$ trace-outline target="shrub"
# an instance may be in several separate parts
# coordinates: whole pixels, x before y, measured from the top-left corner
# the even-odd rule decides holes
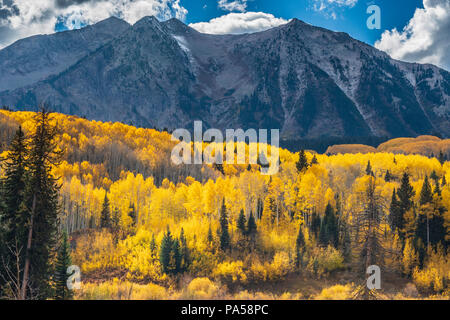
[[[337,285],[327,288],[323,289],[320,294],[314,297],[315,300],[347,300],[351,299],[351,295],[353,290],[353,286],[349,284],[345,285]]]
[[[187,292],[188,298],[193,299],[198,299],[202,300],[213,299],[218,293],[218,287],[208,278],[194,278],[189,284],[187,288]]]

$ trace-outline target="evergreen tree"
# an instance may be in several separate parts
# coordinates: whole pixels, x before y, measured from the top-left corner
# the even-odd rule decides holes
[[[434,193],[439,196],[441,196],[441,190],[439,181],[437,181],[435,185]]]
[[[171,272],[175,274],[180,272],[181,270],[182,257],[181,253],[179,240],[175,238],[172,242],[171,261],[170,266]]]
[[[420,239],[420,243],[425,244],[428,246],[429,244],[429,230],[430,232],[429,223],[430,219],[432,215],[432,208],[431,204],[433,200],[433,196],[430,184],[427,176],[426,176],[423,183],[420,195],[420,199],[419,202],[421,207],[417,219],[417,224],[415,232],[416,243],[419,243],[417,240]],[[419,260],[423,262],[423,256],[421,256],[421,251],[423,254],[423,250],[419,250]]]
[[[171,234],[169,228],[167,228],[167,230],[164,235],[160,245],[160,248],[159,257],[163,273],[170,273],[171,254],[173,246],[173,242]]]
[[[372,176],[374,175],[372,169],[372,165],[371,167],[370,159],[367,164],[366,169],[365,168],[366,175],[372,175]]]
[[[311,161],[311,165],[318,164],[318,161],[316,156],[315,153]]]
[[[70,300],[73,296],[72,292],[67,285],[67,281],[70,276],[67,272],[68,268],[72,265],[70,253],[70,246],[68,240],[67,233],[64,231],[61,245],[58,253],[56,262],[54,279],[55,285],[55,300]]]
[[[228,220],[227,209],[225,205],[225,199],[223,199],[222,208],[221,206],[220,215],[220,248],[224,251],[230,248],[230,239],[228,227]]]
[[[401,218],[401,214],[402,215],[399,201],[397,197],[396,189],[394,188],[392,196],[391,201],[389,212],[389,220],[391,228],[394,232],[398,230],[400,228],[402,216]]]
[[[442,185],[441,183],[442,187],[446,186],[446,183],[447,185],[445,174],[442,179]]]
[[[209,244],[212,244],[213,240],[213,236],[211,226],[210,224],[209,227],[207,236],[207,240]]]
[[[107,194],[105,191],[105,195],[102,207],[102,209],[100,217],[100,228],[110,228],[111,226],[111,220],[110,209],[109,200],[107,196]]]
[[[28,232],[27,225],[30,218],[30,214],[25,202],[26,201],[27,167],[27,161],[28,151],[26,147],[26,139],[21,127],[19,127],[11,143],[9,152],[3,161],[2,166],[4,170],[4,177],[0,182],[0,226],[3,230],[2,237],[0,244],[0,254],[3,261],[0,261],[0,288],[6,277],[6,268],[14,272],[14,274],[19,274],[19,283],[22,276],[23,265],[25,258],[25,251],[27,244],[27,238]],[[12,262],[15,260],[14,254],[20,251],[20,261],[19,270],[16,270],[18,265]]]
[[[303,263],[303,256],[305,244],[305,240],[302,228],[300,225],[296,241],[295,254],[295,263],[297,268],[299,268]]]
[[[385,181],[388,182],[392,181],[392,176],[389,170],[387,170],[384,178]]]
[[[395,227],[399,230],[399,235],[402,240],[404,239],[404,232],[403,232],[405,225],[404,215],[408,211],[413,207],[413,197],[415,193],[410,183],[409,174],[405,172],[402,177],[401,184],[400,188],[398,189],[397,194],[399,201],[398,205],[399,209],[397,220],[395,223]]]
[[[317,239],[321,224],[321,220],[318,214],[314,211],[312,214],[311,221],[311,231]]]
[[[345,223],[343,230],[344,235],[343,236],[343,242],[342,249],[344,260],[347,263],[351,261],[351,243],[350,232],[348,229],[347,223],[346,225]]]
[[[431,189],[431,187],[429,181],[428,176],[425,176],[420,195],[420,204],[423,205],[427,203],[431,203],[433,199],[433,195]]]
[[[246,224],[247,222],[244,213],[243,209],[241,209],[237,222],[237,227],[239,231],[240,231],[242,235],[246,234]]]
[[[187,271],[189,266],[190,266],[190,254],[188,246],[186,237],[185,236],[183,228],[182,227],[180,234],[180,245],[181,265],[181,271]]]
[[[251,211],[247,224],[247,233],[251,236],[255,235],[257,231],[257,227],[255,219],[253,214]]]
[[[372,177],[368,182],[364,195],[363,204],[360,211],[355,216],[355,222],[361,234],[361,241],[355,241],[355,248],[359,258],[359,264],[361,271],[361,273],[365,275],[369,266],[376,265],[382,268],[384,264],[384,251],[382,239],[384,232],[382,227],[383,215],[383,198],[378,192],[375,185],[375,178]],[[357,289],[356,298],[369,299],[374,298],[374,292],[369,289],[365,280],[364,283]]]
[[[299,159],[296,164],[297,171],[300,173],[308,169],[309,166],[305,151],[302,149],[299,153]]]
[[[319,242],[324,246],[331,245],[337,248],[338,245],[339,235],[338,221],[334,209],[329,202],[326,208],[324,217],[322,221],[321,228],[319,235]]]
[[[150,249],[152,256],[156,256],[157,246],[154,233],[153,232],[152,237],[150,244]]]
[[[433,170],[430,176],[430,180],[431,179],[437,184],[439,180],[439,176],[437,174],[435,170]]]
[[[54,256],[57,239],[57,226],[59,209],[58,198],[59,185],[57,183],[57,179],[52,176],[51,172],[54,165],[58,165],[62,155],[57,146],[56,139],[59,129],[51,124],[50,114],[43,110],[34,117],[35,131],[31,137],[29,159],[28,163],[30,175],[27,191],[27,207],[31,209],[28,226],[27,244],[22,284],[22,298],[26,300],[29,286],[33,286],[33,291],[38,299],[44,299],[53,296],[50,284],[50,279],[52,275],[51,261]]]
[[[117,241],[119,235],[120,227],[120,213],[118,209],[119,208],[114,208],[111,219],[111,229],[114,237]]]

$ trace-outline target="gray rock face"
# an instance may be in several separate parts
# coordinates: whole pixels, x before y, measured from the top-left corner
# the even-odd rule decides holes
[[[101,44],[98,38],[79,59],[62,54],[67,60],[59,59],[58,70],[51,68],[50,55],[38,55],[39,74],[46,73],[46,78],[29,76],[37,73],[25,72],[23,83],[0,93],[0,104],[19,109],[34,108],[43,101],[56,111],[104,121],[119,121],[140,126],[174,129],[184,127],[191,129],[193,120],[202,120],[207,127],[224,128],[278,128],[285,139],[325,137],[412,136],[422,134],[439,134],[445,137],[450,136],[450,73],[431,65],[412,64],[393,60],[386,54],[343,33],[336,33],[295,20],[285,25],[259,33],[240,35],[214,35],[202,34],[174,19],[162,23],[152,17],[146,17],[131,27],[124,25],[123,32],[110,32],[111,39]],[[82,30],[42,37],[39,46],[44,52],[50,37],[60,36],[62,43],[70,42]],[[0,66],[8,65],[19,69],[18,63],[0,58]],[[4,57],[7,49],[11,58],[15,45],[0,51],[0,57]],[[21,55],[27,56],[27,49],[20,49]]]
[[[79,30],[62,32],[51,35],[40,35],[27,38],[18,41],[6,48],[0,51],[0,91],[11,90],[35,83],[46,78],[51,75],[55,75],[63,71],[88,54],[111,40],[131,26],[124,21],[116,18],[110,18],[96,24]]]

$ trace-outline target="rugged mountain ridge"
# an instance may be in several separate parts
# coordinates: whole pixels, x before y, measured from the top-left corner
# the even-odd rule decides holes
[[[388,55],[347,35],[312,26],[296,19],[285,25],[258,33],[239,35],[212,35],[200,33],[175,19],[162,22],[153,17],[145,17],[132,26],[126,26],[111,39],[104,42],[75,62],[67,62],[63,71],[50,73],[46,78],[0,93],[0,104],[15,108],[34,107],[43,101],[57,111],[98,120],[129,122],[139,126],[175,129],[182,127],[191,128],[194,120],[203,120],[206,127],[229,128],[280,128],[282,137],[289,139],[325,137],[414,136],[422,134],[438,134],[444,137],[450,136],[450,73],[431,65],[412,64],[391,59]]]

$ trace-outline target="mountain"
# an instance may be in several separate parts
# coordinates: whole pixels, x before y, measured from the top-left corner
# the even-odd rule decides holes
[[[49,54],[38,55],[40,77],[28,77],[21,87],[0,92],[0,105],[10,106],[14,109],[34,108],[43,101],[56,111],[104,121],[119,121],[141,126],[175,129],[183,127],[191,129],[193,120],[203,120],[206,127],[224,128],[279,128],[284,139],[332,137],[393,137],[431,134],[450,137],[450,73],[435,66],[402,62],[392,59],[386,54],[345,34],[315,27],[295,19],[285,25],[258,33],[238,35],[212,35],[200,33],[175,19],[162,22],[153,17],[145,17],[132,26],[123,25],[123,32],[110,32],[112,39],[101,44],[97,37],[88,53],[79,53],[78,59],[62,50],[64,59],[58,59],[58,70],[48,67]],[[39,47],[44,47],[51,37],[61,37],[61,43],[69,42],[82,30],[38,37]],[[0,51],[0,58],[8,51],[11,58],[16,44]],[[10,58],[3,61],[1,65],[18,65]],[[22,49],[21,54],[30,58],[37,55]]]
[[[46,78],[51,75],[55,75],[63,71],[91,52],[108,42],[131,26],[128,23],[122,20],[113,17],[93,25],[78,30],[62,32],[50,35],[40,35],[27,38],[17,41],[8,47],[0,51],[0,91],[11,90],[35,83]]]

